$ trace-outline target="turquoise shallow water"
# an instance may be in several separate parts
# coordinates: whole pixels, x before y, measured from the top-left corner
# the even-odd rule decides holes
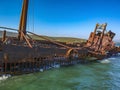
[[[120,57],[115,57],[107,59],[110,60],[110,63],[95,63],[83,64],[79,64],[67,67],[62,67],[57,69],[53,69],[43,72],[36,73],[24,75],[19,76],[15,76],[10,78],[5,81],[0,82],[0,90],[120,90]]]

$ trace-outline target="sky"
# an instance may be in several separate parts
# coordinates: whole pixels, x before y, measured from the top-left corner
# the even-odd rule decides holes
[[[94,30],[96,23],[103,24],[103,23],[107,23],[107,30],[111,30],[116,33],[115,40],[120,40],[120,0],[29,0],[28,20],[27,25],[27,30],[41,35],[54,36],[59,37],[63,36],[64,37],[72,37],[83,38],[88,39],[90,32],[92,32]],[[12,28],[18,28],[19,26],[20,17],[22,5],[23,0],[0,0],[0,26],[4,26]]]

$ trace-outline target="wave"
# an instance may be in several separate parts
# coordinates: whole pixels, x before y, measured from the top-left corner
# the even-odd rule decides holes
[[[108,59],[104,59],[99,61],[101,63],[107,64],[105,63],[110,63],[110,60]]]

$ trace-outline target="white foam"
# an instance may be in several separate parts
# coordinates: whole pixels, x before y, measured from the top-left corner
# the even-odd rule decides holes
[[[42,72],[45,70],[41,68],[40,69],[39,71]]]
[[[103,63],[110,63],[110,60],[108,59],[103,59],[105,60],[101,60],[98,62]]]
[[[0,76],[0,81],[8,79],[8,78],[12,76],[9,74],[6,75],[4,75]]]
[[[120,53],[117,54],[120,56]]]
[[[58,64],[54,65],[54,68],[60,68],[60,66],[61,65]]]

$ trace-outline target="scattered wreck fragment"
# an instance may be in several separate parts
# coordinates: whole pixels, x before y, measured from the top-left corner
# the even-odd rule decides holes
[[[116,48],[115,43],[114,44],[113,39],[115,35],[116,34],[111,31],[112,30],[107,31],[106,29],[107,25],[107,23],[101,25],[97,24],[96,25],[94,32],[91,32],[89,39],[87,40],[86,47],[91,50],[89,51],[92,55],[96,55],[96,57],[101,58],[101,59],[105,57],[106,55],[106,57],[110,55],[110,53],[113,54],[113,53],[110,52],[113,51],[113,49],[115,54],[115,52],[118,53],[118,50],[114,50]]]
[[[91,61],[98,60],[105,58],[109,56],[117,53],[120,52],[120,48],[115,46],[113,39],[115,35],[116,34],[111,31],[108,31],[107,33],[106,28],[107,24],[103,24],[101,25],[97,24],[95,28],[94,32],[91,33],[89,38],[86,43],[86,44],[77,46],[68,45],[64,43],[55,41],[37,34],[27,31],[26,30],[27,18],[28,0],[24,0],[22,10],[20,22],[19,26],[19,30],[5,27],[0,27],[2,29],[4,29],[2,36],[2,37],[0,40],[0,73],[1,75],[6,74],[4,75],[9,74],[13,75],[16,74],[22,74],[40,71],[46,70],[54,67],[58,67],[64,65],[69,65],[78,63],[82,63],[87,61]],[[7,36],[7,30],[13,30],[18,32],[17,37],[13,36],[14,37]],[[33,35],[37,37],[45,40],[35,40],[31,37]]]

